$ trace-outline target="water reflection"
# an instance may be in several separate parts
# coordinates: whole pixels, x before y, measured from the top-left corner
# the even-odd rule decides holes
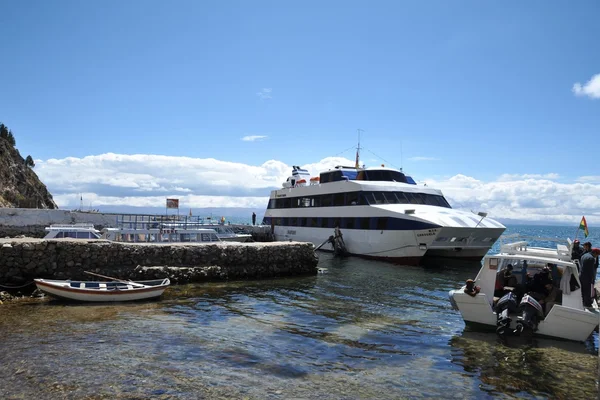
[[[462,367],[464,371],[479,378],[483,385],[481,389],[492,394],[505,393],[523,398],[540,396],[554,398],[595,398],[598,393],[598,367],[597,352],[590,354],[590,349],[578,343],[538,339],[525,343],[517,338],[510,338],[505,342],[501,342],[492,334],[473,332],[464,332],[451,338],[450,343],[452,347],[452,362]]]

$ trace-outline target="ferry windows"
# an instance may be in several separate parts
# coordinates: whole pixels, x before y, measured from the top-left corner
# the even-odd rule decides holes
[[[370,205],[369,198],[372,197],[372,193],[370,192],[360,192],[359,199],[359,205]]]
[[[357,171],[353,170],[343,170],[345,171],[341,171],[343,176],[348,178],[348,180],[355,180],[357,176]]]
[[[394,192],[383,192],[383,195],[385,199],[385,203],[388,204],[394,204],[398,203],[398,200]]]
[[[408,204],[409,202],[408,198],[406,197],[405,193],[401,192],[397,192],[395,193],[399,204]]]
[[[346,194],[346,201],[347,205],[357,205],[359,201],[359,192],[350,192]]]
[[[344,204],[344,193],[337,193],[333,195],[333,206],[343,206]]]
[[[321,218],[321,225],[320,223],[321,228],[328,228],[329,226],[329,218]]]
[[[310,207],[311,205],[311,198],[307,197],[305,197],[300,200],[300,206],[303,207]]]
[[[375,204],[385,204],[386,202],[382,192],[373,192],[373,195],[375,200]]]
[[[333,196],[330,194],[326,194],[328,195],[323,195],[321,198],[321,205],[324,207],[328,207],[332,205],[333,201]]]
[[[318,222],[316,217],[312,217],[314,218],[310,218],[310,227],[319,227]]]
[[[297,226],[298,223],[298,219],[295,217],[291,217],[293,218],[290,218],[289,226]]]
[[[307,225],[307,218],[301,217],[303,218],[298,218],[298,220],[299,226],[306,227]]]
[[[312,198],[311,206],[312,205],[314,207],[320,207],[321,205],[321,198],[320,196],[316,196]]]
[[[289,198],[286,198],[282,199],[282,208],[291,208],[291,199]]]
[[[370,218],[358,218],[357,224],[357,228],[360,229],[365,230],[369,230],[370,226]]]
[[[384,217],[378,217],[380,218],[376,218],[376,229],[379,230],[383,230],[387,229],[388,222],[388,218]]]
[[[355,219],[353,218],[345,218],[345,229],[354,229],[355,227]]]

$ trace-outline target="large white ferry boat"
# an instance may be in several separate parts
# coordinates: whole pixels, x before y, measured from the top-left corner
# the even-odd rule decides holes
[[[477,214],[453,209],[440,190],[416,184],[414,180],[399,170],[383,166],[374,168],[358,168],[358,161],[355,167],[338,166],[312,178],[307,170],[294,166],[291,175],[279,190],[272,190],[263,223],[271,226],[272,233],[277,241],[291,240],[311,242],[325,250],[334,250],[334,232],[341,232],[347,253],[368,258],[381,259],[408,265],[416,265],[422,262],[424,257],[439,257],[480,261],[505,230],[505,226],[481,213]],[[330,243],[324,244],[330,238]]]

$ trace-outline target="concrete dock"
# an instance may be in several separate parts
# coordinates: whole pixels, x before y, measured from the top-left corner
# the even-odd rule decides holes
[[[100,240],[14,238],[0,240],[0,285],[20,285],[31,282],[34,278],[88,280],[95,280],[83,272],[88,271],[124,279],[151,279],[169,277],[173,283],[182,283],[221,280],[253,279],[286,276],[317,274],[318,259],[314,252],[314,245],[310,243],[292,242],[250,243],[221,242],[217,243],[171,243],[165,244],[123,243]]]

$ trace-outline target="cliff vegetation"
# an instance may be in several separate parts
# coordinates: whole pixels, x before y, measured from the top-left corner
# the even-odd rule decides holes
[[[36,208],[49,209],[54,209],[58,208],[47,188],[40,180],[34,170],[35,164],[31,155],[23,158],[16,147],[16,140],[12,131],[7,128],[4,124],[0,123],[0,207]]]

